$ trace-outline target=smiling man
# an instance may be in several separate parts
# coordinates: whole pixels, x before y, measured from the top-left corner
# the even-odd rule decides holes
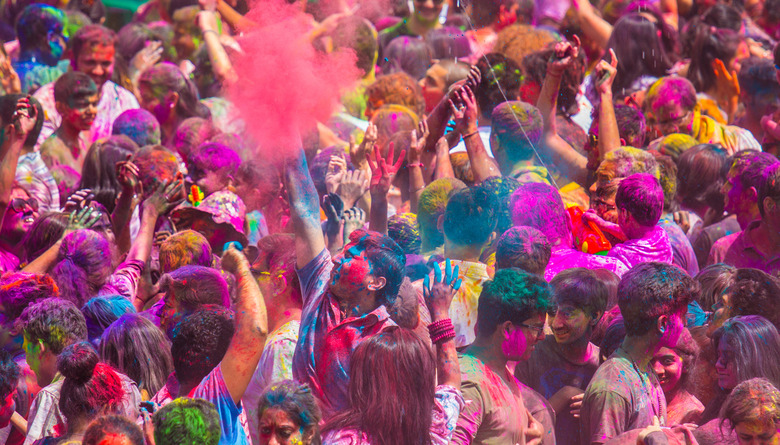
[[[116,33],[100,25],[86,25],[70,38],[72,52],[71,65],[72,70],[84,73],[93,80],[100,94],[96,114],[90,128],[86,142],[90,144],[98,139],[109,137],[112,132],[113,121],[124,111],[139,108],[138,101],[132,93],[111,81],[114,66]],[[56,101],[54,96],[55,82],[51,82],[40,88],[34,95],[44,107],[46,119],[38,141],[38,145],[42,144],[61,125],[63,117],[56,106]]]

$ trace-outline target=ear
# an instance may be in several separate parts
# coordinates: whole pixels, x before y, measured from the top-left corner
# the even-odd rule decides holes
[[[620,138],[620,142],[621,146],[627,146],[626,140],[624,138]]]
[[[490,236],[486,244],[488,246],[492,244],[498,236],[496,231],[493,231]]]
[[[762,207],[763,205],[764,213],[774,212],[776,208],[777,204],[772,198],[773,197],[765,197],[762,203],[761,202]]]
[[[177,92],[173,92],[168,95],[168,102],[171,106],[171,108],[176,108],[177,105],[180,97],[178,93]]]
[[[507,320],[498,326],[498,331],[499,329],[503,337],[508,339],[509,333],[515,329],[513,324],[512,323],[512,322]]]
[[[758,197],[756,188],[751,186],[746,191],[747,194],[749,198],[753,201],[755,200],[757,203],[757,199]]]
[[[659,335],[663,335],[669,328],[669,316],[665,314],[658,317],[656,328]]]
[[[437,220],[437,230],[443,234],[443,228],[444,214],[443,214],[439,216]]]
[[[373,280],[367,286],[370,291],[377,291],[385,287],[386,283],[386,278],[384,277],[380,277],[374,276]]]

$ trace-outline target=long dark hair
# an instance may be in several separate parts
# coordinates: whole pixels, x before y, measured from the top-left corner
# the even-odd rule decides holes
[[[659,77],[666,75],[668,70],[672,67],[672,62],[659,35],[659,26],[640,14],[628,14],[617,21],[607,44],[607,49],[613,49],[618,59],[617,73],[613,85],[613,93],[622,94],[624,90],[628,90],[637,79],[644,75]]]
[[[91,189],[96,201],[103,205],[110,213],[114,210],[117,198],[121,189],[117,179],[116,168],[117,163],[126,160],[127,156],[135,153],[138,149],[138,145],[125,135],[115,135],[106,139],[94,142],[85,156],[81,179],[78,189]]]
[[[360,344],[352,354],[349,387],[350,408],[336,415],[326,424],[324,431],[337,431],[347,429],[354,429],[366,434],[370,443],[377,445],[405,444],[410,445],[430,445],[430,429],[435,393],[435,360],[431,346],[411,330],[398,327],[390,327]]]
[[[691,50],[691,61],[687,76],[698,92],[707,92],[716,85],[716,74],[711,64],[717,59],[726,64],[735,57],[739,46],[743,39],[738,33],[728,29],[719,29],[700,22],[693,31],[693,44]]]

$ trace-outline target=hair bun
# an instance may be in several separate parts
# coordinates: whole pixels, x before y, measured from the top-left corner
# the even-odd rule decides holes
[[[95,368],[99,361],[99,357],[96,351],[89,342],[83,341],[70,345],[64,349],[57,359],[57,367],[61,374],[67,379],[75,383],[82,384],[87,382],[92,378]]]

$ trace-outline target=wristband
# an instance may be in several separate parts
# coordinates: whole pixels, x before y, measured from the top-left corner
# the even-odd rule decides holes
[[[210,32],[214,33],[218,37],[219,37],[219,33],[216,31],[211,29],[207,29],[202,32],[202,35],[205,37],[206,34]]]
[[[447,318],[448,319],[443,319],[428,325],[429,334],[432,342],[436,344],[440,342],[448,340],[455,337],[455,333],[453,324],[451,319]]]
[[[418,167],[422,168],[423,166],[423,164],[418,162],[419,163],[409,163],[408,162],[407,167]]]

